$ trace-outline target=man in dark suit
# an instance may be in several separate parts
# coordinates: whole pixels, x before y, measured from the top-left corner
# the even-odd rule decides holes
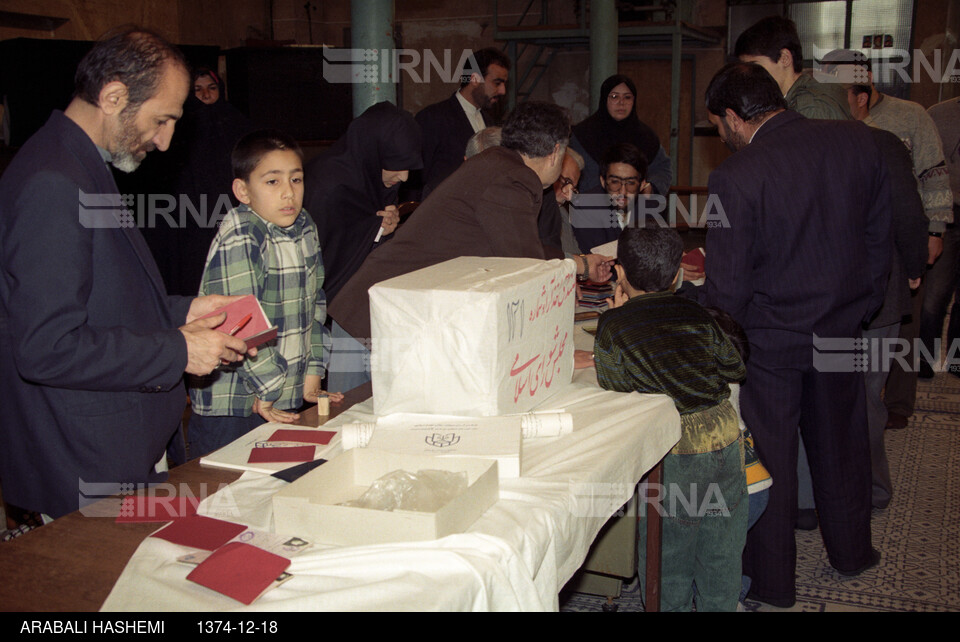
[[[466,144],[473,134],[494,123],[486,112],[501,101],[505,93],[509,73],[510,61],[501,51],[491,48],[475,51],[463,70],[460,89],[447,99],[424,108],[415,116],[423,134],[423,160],[421,200],[425,199],[436,187],[463,163]]]
[[[0,179],[0,374],[0,402],[5,416],[0,428],[0,472],[5,500],[22,509],[55,518],[84,506],[85,484],[106,484],[120,491],[121,485],[163,481],[167,445],[183,444],[178,429],[185,401],[181,380],[183,373],[209,374],[222,360],[237,361],[247,349],[242,341],[212,329],[226,318],[198,319],[236,297],[167,297],[158,269],[140,232],[127,221],[108,162],[125,172],[133,172],[151,149],[167,149],[190,84],[186,64],[179,51],[152,33],[128,29],[98,43],[81,62],[76,75],[76,95],[64,112],[57,111],[22,148]]]
[[[774,478],[767,510],[750,532],[744,554],[744,573],[752,578],[751,597],[778,606],[791,606],[795,601],[796,546],[793,532],[797,510],[797,425],[807,448],[823,538],[831,565],[844,575],[855,575],[879,562],[879,552],[871,547],[870,524],[871,475],[865,408],[864,379],[852,355],[863,326],[883,302],[892,251],[887,169],[871,133],[857,122],[811,120],[788,110],[774,79],[759,65],[739,62],[724,66],[708,85],[706,99],[710,121],[718,127],[721,138],[735,153],[710,174],[709,187],[723,211],[722,225],[708,230],[704,303],[726,310],[744,327],[751,345],[747,379],[741,393],[742,418],[754,435],[759,456]],[[821,353],[822,339],[839,340],[847,351],[838,362]]]
[[[538,235],[537,220],[545,188],[553,184],[559,176],[571,125],[565,111],[556,105],[531,101],[520,104],[508,117],[503,125],[501,146],[492,147],[467,160],[398,230],[390,243],[371,252],[358,271],[343,288],[329,310],[330,315],[355,338],[370,338],[370,319],[368,289],[375,283],[462,256],[485,256],[544,258],[544,249]]]

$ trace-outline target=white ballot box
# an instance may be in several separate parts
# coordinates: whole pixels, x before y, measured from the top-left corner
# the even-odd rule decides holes
[[[371,371],[375,414],[407,412],[484,416],[508,414],[527,411],[571,381],[573,370],[573,341],[576,271],[573,260],[462,257],[378,283],[369,289],[372,333]]]

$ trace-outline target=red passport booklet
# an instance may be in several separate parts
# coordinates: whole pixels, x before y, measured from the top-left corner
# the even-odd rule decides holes
[[[328,445],[330,441],[337,433],[330,431],[286,429],[278,429],[269,437],[268,441],[273,442],[288,442],[323,445]]]
[[[183,546],[211,551],[215,550],[248,528],[243,525],[198,515],[193,515],[175,520],[167,526],[151,535]]]
[[[276,582],[282,582],[285,570],[291,564],[290,560],[241,542],[230,542],[215,551],[188,575],[187,579],[249,605],[267,590]]]
[[[698,272],[703,272],[705,264],[705,255],[702,248],[696,248],[684,254],[681,260],[683,264],[691,265],[695,267]]]
[[[266,463],[283,462],[288,463],[313,461],[316,446],[311,445],[309,446],[279,447],[273,447],[253,448],[248,459],[248,463]]]
[[[276,338],[278,328],[270,323],[256,297],[252,295],[246,295],[236,301],[202,317],[205,318],[223,313],[227,314],[226,320],[216,329],[227,334],[231,334],[245,341],[248,348],[258,346]]]

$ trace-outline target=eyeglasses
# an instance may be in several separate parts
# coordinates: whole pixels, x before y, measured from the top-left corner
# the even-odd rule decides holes
[[[616,93],[610,93],[608,96],[608,100],[612,102],[630,102],[634,100],[633,94],[629,93],[624,93],[620,94]]]
[[[569,178],[564,176],[559,177],[560,186],[561,190],[565,189],[568,186],[572,186],[572,194],[580,194],[573,180]]]
[[[615,189],[615,190],[620,188],[621,184],[629,188],[638,186],[641,181],[638,177],[632,177],[626,178],[613,175],[607,175],[605,178],[606,185],[610,188]]]

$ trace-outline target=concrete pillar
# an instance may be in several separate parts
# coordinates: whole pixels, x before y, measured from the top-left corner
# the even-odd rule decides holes
[[[351,0],[351,48],[358,49],[377,50],[376,60],[377,78],[371,82],[357,82],[353,84],[353,113],[356,118],[372,105],[385,101],[396,103],[396,83],[399,79],[395,78],[393,27],[394,17],[394,0]]]
[[[608,77],[617,73],[618,47],[618,33],[619,27],[617,10],[615,0],[593,0],[590,4],[590,75],[591,99],[590,112],[594,111],[601,102],[600,89],[603,82]]]

